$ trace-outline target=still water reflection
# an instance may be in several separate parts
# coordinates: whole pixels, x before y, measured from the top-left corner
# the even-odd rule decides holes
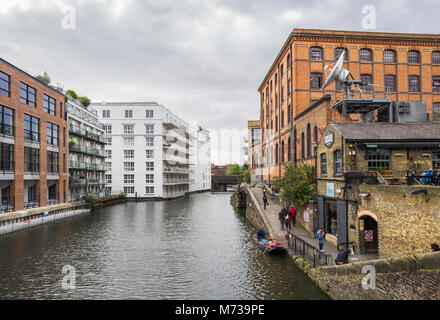
[[[326,299],[325,295],[302,273],[292,263],[288,256],[264,256],[251,240],[254,229],[241,214],[235,212],[229,203],[231,194],[194,194],[190,198],[166,202],[131,202],[96,210],[89,214],[74,217],[0,237],[0,299],[39,299]],[[76,270],[76,290],[66,290],[62,289],[62,267],[71,264]]]

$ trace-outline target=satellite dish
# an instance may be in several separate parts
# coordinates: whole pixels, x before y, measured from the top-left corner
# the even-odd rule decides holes
[[[343,66],[345,55],[345,50],[340,56],[338,60],[335,64],[329,75],[326,80],[323,86],[322,85],[322,90],[323,90],[334,81],[343,82],[345,82],[349,74],[349,71],[343,68]],[[328,68],[327,64],[324,68],[324,74]]]

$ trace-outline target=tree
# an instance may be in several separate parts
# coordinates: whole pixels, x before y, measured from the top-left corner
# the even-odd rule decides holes
[[[84,96],[80,97],[78,99],[82,104],[84,107],[88,107],[90,105],[91,101],[88,97]]]
[[[292,167],[291,165],[285,165],[285,172],[282,178],[274,182],[274,185],[281,189],[281,198],[285,200],[293,202],[296,205],[303,205],[307,204],[310,200],[314,199],[316,194],[316,181],[314,169],[313,167],[305,165]]]
[[[66,94],[68,94],[74,99],[78,99],[78,96],[74,90],[70,90],[70,89],[66,91]]]
[[[228,170],[228,175],[239,175],[241,174],[241,170],[239,165],[238,164],[234,164],[230,166]]]
[[[46,71],[45,71],[43,75],[37,75],[36,78],[40,81],[47,85],[50,85],[51,84],[51,80],[50,77]]]
[[[247,169],[243,171],[243,182],[249,183],[250,181],[250,171],[251,170]]]

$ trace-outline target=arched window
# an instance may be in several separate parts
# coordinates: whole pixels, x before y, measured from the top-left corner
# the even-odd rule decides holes
[[[281,146],[281,163],[284,163],[285,161],[285,146],[284,141],[282,141]]]
[[[311,156],[312,151],[311,150],[312,146],[311,139],[312,139],[311,134],[311,129],[310,122],[307,126],[307,157],[310,158]]]
[[[273,153],[273,146],[271,146],[270,157],[270,164],[273,164],[273,158],[274,160]]]
[[[305,159],[305,141],[304,132],[302,132],[301,135],[301,159]]]
[[[288,69],[291,65],[291,57],[290,52],[287,56],[287,58],[286,63]]]
[[[370,49],[364,48],[359,51],[359,58],[360,62],[372,62],[372,51]]]
[[[318,143],[318,129],[316,125],[314,126],[313,135],[313,143],[316,144]]]
[[[410,50],[412,51],[408,51],[408,64],[420,64],[420,52],[415,50]]]
[[[348,49],[341,47],[337,48],[335,48],[334,51],[334,58],[335,60],[339,59],[339,58],[344,51],[345,51],[345,54],[344,61],[348,61]]]
[[[323,60],[323,49],[320,47],[311,47],[310,50],[310,60],[317,61]]]
[[[395,51],[391,49],[386,49],[388,50],[384,50],[384,55],[383,57],[384,63],[396,63],[396,53]]]
[[[291,161],[291,151],[292,153],[291,146],[291,139],[289,136],[287,144],[287,160],[290,161]]]
[[[282,78],[284,74],[284,66],[285,65],[281,64],[281,73],[280,71],[281,75],[280,77]]]
[[[278,144],[276,144],[275,147],[275,163],[278,164],[279,162],[279,153]]]
[[[293,144],[294,162],[296,162],[297,158],[297,131],[298,130],[294,129],[293,134]]]
[[[440,51],[435,51],[433,52],[432,53],[432,64],[440,64]]]

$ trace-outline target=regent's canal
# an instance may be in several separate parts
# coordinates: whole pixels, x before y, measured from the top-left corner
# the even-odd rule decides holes
[[[231,194],[205,194],[192,195],[188,198],[166,202],[129,202],[110,207],[94,210],[91,214],[80,215],[0,237],[0,299],[252,299],[326,299],[325,295],[299,270],[295,267],[288,256],[265,256],[250,239],[254,230],[244,216],[235,212],[229,202]],[[76,290],[66,290],[62,288],[62,268],[66,265],[72,265],[76,271]]]

